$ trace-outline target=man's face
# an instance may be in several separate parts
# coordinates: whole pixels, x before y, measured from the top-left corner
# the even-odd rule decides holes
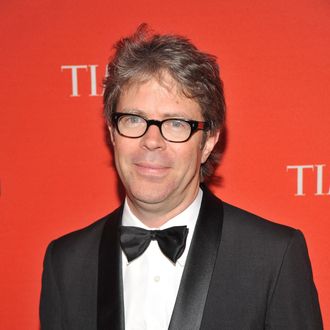
[[[191,203],[197,194],[200,181],[199,176],[201,163],[205,162],[218,139],[218,134],[207,138],[203,144],[203,131],[197,131],[188,141],[181,143],[175,143],[164,140],[157,126],[152,125],[142,137],[134,139],[120,136],[114,127],[109,127],[114,149],[115,162],[118,173],[125,188],[130,206],[134,212],[139,214],[139,210],[151,211],[157,214],[167,215],[165,221],[179,213]],[[161,85],[157,79],[152,78],[146,82],[131,85],[122,92],[117,107],[117,112],[132,113],[142,116],[147,119],[163,120],[169,118],[179,118],[203,121],[199,105],[193,100],[188,98],[179,92],[174,81],[164,73]]]

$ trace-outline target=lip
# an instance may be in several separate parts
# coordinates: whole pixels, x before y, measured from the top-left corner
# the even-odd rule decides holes
[[[163,176],[168,172],[169,168],[168,166],[152,163],[143,162],[139,162],[134,164],[136,168],[138,173],[143,175],[156,176]]]

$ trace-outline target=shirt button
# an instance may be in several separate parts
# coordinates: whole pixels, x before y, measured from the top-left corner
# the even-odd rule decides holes
[[[159,282],[160,280],[160,276],[156,275],[158,276],[154,276],[154,280],[155,282]]]

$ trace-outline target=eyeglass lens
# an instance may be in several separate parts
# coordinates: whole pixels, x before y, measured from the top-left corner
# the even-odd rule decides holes
[[[148,121],[142,117],[135,115],[128,115],[130,114],[121,116],[118,120],[117,126],[119,133],[125,136],[135,138],[143,136],[146,132],[150,125],[154,125],[158,126],[160,130],[162,135],[166,140],[178,142],[187,140],[190,136],[191,132],[191,127],[189,123],[183,120],[177,119],[169,119],[162,121],[158,121],[152,120]]]

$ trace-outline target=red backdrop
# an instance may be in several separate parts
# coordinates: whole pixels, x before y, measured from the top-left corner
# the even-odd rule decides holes
[[[148,22],[157,32],[171,32],[187,35],[202,49],[218,56],[224,82],[228,108],[228,138],[225,156],[217,172],[223,178],[221,186],[212,186],[213,191],[223,199],[265,217],[303,230],[307,239],[326,329],[330,327],[330,318],[327,314],[330,304],[329,271],[330,157],[329,153],[330,101],[329,85],[330,77],[330,6],[327,0],[230,1],[198,0],[136,1],[103,0],[85,1],[26,1],[12,0],[0,5],[1,67],[0,196],[1,220],[0,329],[38,330],[38,305],[43,254],[49,241],[67,232],[84,226],[112,210],[119,202],[116,187],[116,178],[105,140],[104,122],[102,116],[101,82],[112,45],[118,38],[132,32],[142,22]]]

